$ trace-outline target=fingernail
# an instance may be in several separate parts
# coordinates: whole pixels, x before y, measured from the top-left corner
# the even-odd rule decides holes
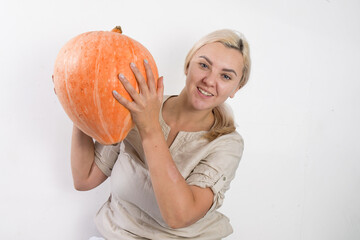
[[[135,67],[135,65],[132,61],[130,64],[131,67]]]
[[[119,74],[119,78],[122,79],[124,79],[125,78],[123,74]]]
[[[144,59],[144,63],[148,64],[148,60],[146,59]]]
[[[118,96],[120,94],[115,90],[113,90],[113,94]]]

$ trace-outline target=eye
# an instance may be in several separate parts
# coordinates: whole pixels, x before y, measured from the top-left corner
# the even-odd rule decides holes
[[[208,65],[204,63],[199,63],[200,67],[203,68],[208,68]]]
[[[230,76],[226,74],[222,74],[223,78],[227,80],[231,80],[231,77]]]

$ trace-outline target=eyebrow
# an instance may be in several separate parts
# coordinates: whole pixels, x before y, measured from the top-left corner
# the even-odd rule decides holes
[[[204,56],[199,56],[199,58],[203,58],[204,59],[211,65],[213,65],[213,63],[208,57]],[[227,69],[225,68],[221,70],[228,72],[233,72],[237,77],[237,73],[232,69]]]

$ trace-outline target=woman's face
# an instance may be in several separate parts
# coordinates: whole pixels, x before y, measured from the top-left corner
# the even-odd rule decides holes
[[[224,102],[229,97],[233,97],[239,88],[240,80],[242,76],[243,62],[243,58],[241,52],[235,49],[226,47],[221,43],[218,42],[205,45],[198,50],[190,61],[189,66],[186,72],[186,89],[189,100],[193,107],[198,110],[210,110]]]

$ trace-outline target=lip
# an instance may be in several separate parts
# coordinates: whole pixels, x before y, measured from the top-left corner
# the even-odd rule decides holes
[[[215,96],[214,95],[214,94],[208,91],[203,88],[199,87],[197,87],[198,93],[202,96],[208,98]],[[210,94],[212,95],[206,95],[200,91],[202,90],[202,91]]]

